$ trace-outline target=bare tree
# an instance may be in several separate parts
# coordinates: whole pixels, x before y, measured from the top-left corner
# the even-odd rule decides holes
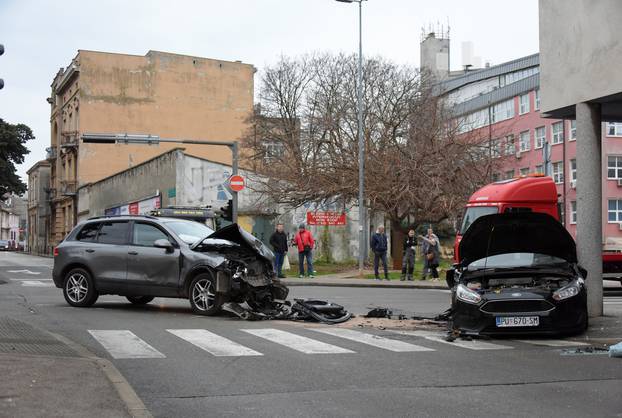
[[[456,213],[473,190],[483,184],[495,161],[485,152],[481,152],[481,132],[462,133],[461,124],[452,116],[442,100],[433,93],[433,79],[411,67],[397,65],[378,57],[364,61],[363,75],[365,162],[365,193],[371,209],[386,213],[395,228],[400,228],[406,218],[411,223],[438,222]],[[257,175],[253,182],[257,189],[278,202],[296,206],[309,202],[339,201],[345,207],[355,204],[358,191],[358,154],[356,104],[356,60],[354,56],[338,55],[313,55],[295,59],[284,57],[274,66],[266,69],[261,80],[260,101],[249,121],[250,129],[243,141],[245,161]]]

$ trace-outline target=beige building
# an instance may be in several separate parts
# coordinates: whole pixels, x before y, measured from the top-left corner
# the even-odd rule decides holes
[[[27,171],[28,177],[28,199],[27,203],[28,213],[28,250],[34,254],[45,255],[50,254],[51,250],[48,244],[49,240],[50,219],[49,214],[50,210],[49,203],[50,163],[51,162],[44,160],[38,162]]]
[[[142,56],[80,50],[69,66],[59,71],[52,84],[52,93],[48,101],[51,105],[51,145],[48,149],[48,159],[51,164],[50,184],[51,213],[50,244],[54,245],[70,231],[78,218],[77,191],[79,187],[99,180],[132,167],[174,148],[175,144],[162,143],[158,145],[86,144],[79,141],[80,135],[86,133],[107,133],[150,134],[165,138],[175,138],[232,141],[240,139],[244,132],[246,119],[252,110],[254,66],[247,64],[152,51]],[[230,150],[226,147],[186,145],[186,153],[226,164],[231,162]]]

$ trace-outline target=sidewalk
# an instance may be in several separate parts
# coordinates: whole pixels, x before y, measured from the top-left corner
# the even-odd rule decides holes
[[[316,276],[315,278],[291,278],[281,279],[282,283],[287,286],[317,286],[350,287],[391,288],[431,289],[448,289],[444,278],[437,281],[427,280],[402,281],[398,280],[392,280],[388,281],[384,280],[379,281],[374,279],[358,278],[358,271],[350,271],[342,273]],[[373,274],[373,271],[365,271],[365,274]]]
[[[0,407],[0,416],[21,417],[83,417],[87,416],[100,417],[147,417],[151,416],[128,383],[108,360],[96,357],[84,349],[63,338],[35,328],[21,321],[5,317],[0,317]]]

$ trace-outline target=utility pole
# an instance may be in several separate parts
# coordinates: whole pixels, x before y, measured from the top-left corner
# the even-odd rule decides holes
[[[239,154],[239,148],[238,141],[229,142],[225,141],[197,140],[169,138],[160,138],[159,136],[149,135],[113,134],[92,134],[84,133],[81,137],[83,143],[114,144],[116,143],[127,144],[156,145],[160,143],[175,143],[182,144],[227,146],[232,152],[232,175],[238,175]],[[232,197],[232,221],[237,224],[238,210],[238,192],[231,189]]]

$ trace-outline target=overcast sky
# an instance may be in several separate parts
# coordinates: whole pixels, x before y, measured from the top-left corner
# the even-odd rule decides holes
[[[50,94],[50,84],[58,69],[67,65],[80,49],[86,49],[144,55],[149,49],[227,60],[238,60],[255,65],[260,71],[267,64],[275,62],[281,54],[296,55],[314,51],[355,52],[358,47],[358,16],[356,4],[339,3],[334,0],[212,0],[189,1],[123,0],[109,1],[65,0],[61,1],[0,0],[0,43],[5,45],[5,53],[0,59],[0,78],[5,79],[5,87],[0,92],[0,118],[12,123],[22,122],[31,127],[36,137],[28,146],[31,152],[19,170],[20,176],[38,160],[45,158],[45,149],[50,143],[50,107],[45,100]],[[419,46],[422,26],[441,24],[451,26],[451,69],[460,69],[462,41],[474,42],[475,54],[495,64],[538,52],[538,19],[537,0],[510,1],[506,0],[370,0],[363,3],[363,54],[380,55],[400,63],[419,66]]]

